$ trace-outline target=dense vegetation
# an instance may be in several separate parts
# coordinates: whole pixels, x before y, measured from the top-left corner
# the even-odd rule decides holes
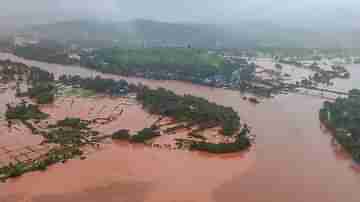
[[[166,90],[162,88],[156,90],[152,90],[146,87],[139,87],[137,98],[150,113],[160,114],[160,115],[172,117],[179,121],[195,122],[200,124],[209,123],[215,123],[221,125],[223,129],[223,134],[229,136],[234,134],[240,127],[240,119],[237,113],[231,108],[218,105],[210,102],[202,98],[195,97],[190,95],[180,96],[170,91]]]
[[[78,118],[66,118],[63,120],[58,121],[56,125],[54,126],[61,127],[65,127],[76,128],[80,130],[83,129],[88,129],[88,122],[85,121]]]
[[[59,121],[54,125],[50,125],[45,129],[36,128],[32,126],[30,122],[26,122],[26,120],[37,118],[35,115],[23,117],[28,113],[18,112],[13,116],[7,116],[8,120],[18,119],[24,122],[28,126],[33,127],[34,133],[44,136],[44,140],[42,144],[51,143],[58,145],[58,146],[52,149],[41,158],[37,159],[32,162],[19,162],[15,164],[10,163],[9,165],[0,168],[0,180],[5,180],[8,178],[17,177],[27,172],[39,170],[44,170],[51,165],[60,162],[65,162],[69,159],[82,155],[83,153],[80,149],[82,145],[91,144],[95,144],[98,133],[93,131],[88,128],[88,122],[75,118],[68,118]],[[46,118],[44,116],[38,118]],[[11,112],[8,110],[7,114]],[[23,105],[19,106],[23,108]],[[84,157],[81,157],[82,160]]]
[[[134,86],[130,85],[124,80],[115,81],[111,79],[103,79],[99,77],[93,78],[82,78],[79,76],[62,76],[58,79],[66,85],[80,86],[79,87],[95,91],[99,93],[121,94],[125,94],[131,91],[137,92],[137,98],[150,113],[154,113],[175,118],[180,121],[184,121],[202,123],[216,123],[222,126],[224,135],[233,135],[234,132],[240,128],[240,119],[236,112],[229,108],[221,106],[211,103],[204,99],[188,95],[184,96],[179,96],[172,92],[162,89],[152,90],[143,86]]]
[[[14,51],[17,56],[29,59],[48,62],[51,63],[58,63],[67,65],[75,63],[79,61],[70,58],[66,52],[65,54],[64,48],[59,45],[53,45],[50,43],[50,45],[47,41],[45,46],[41,44],[29,46],[20,46],[16,47]]]
[[[17,63],[9,61],[0,61],[0,65],[3,66],[0,70],[0,76],[4,82],[17,82],[16,90],[16,96],[28,96],[34,99],[37,103],[41,104],[45,104],[53,102],[55,93],[56,93],[56,89],[54,85],[54,75],[46,71],[44,71],[37,67],[30,67],[25,65],[21,63]],[[20,83],[26,83],[28,87],[27,92],[21,92]]]
[[[238,66],[226,61],[221,57],[215,54],[208,53],[207,51],[203,50],[187,48],[168,48],[128,49],[112,48],[110,49],[101,49],[87,56],[87,55],[82,56],[82,65],[95,69],[102,72],[118,74],[128,76],[138,76],[155,79],[170,79],[188,81],[196,83],[209,83],[217,79],[226,81],[230,80],[232,72],[239,68]]]
[[[333,130],[334,136],[338,143],[342,145],[347,151],[351,153],[354,159],[358,162],[360,162],[360,90],[351,90],[348,98],[337,98],[335,102],[325,102],[322,109],[320,111],[320,118],[323,123],[328,127]]]
[[[54,75],[46,71],[44,71],[37,67],[31,67],[26,65],[22,63],[13,62],[9,60],[0,60],[0,75],[3,81],[9,82],[10,81],[26,81],[31,84],[37,83],[40,82],[50,82],[54,81]]]
[[[106,93],[112,95],[125,95],[136,88],[136,86],[128,84],[125,80],[118,80],[118,81],[111,79],[105,79],[98,76],[94,78],[83,78],[79,76],[63,75],[59,77],[59,80],[62,84],[81,88],[94,91],[97,93]]]
[[[36,160],[32,163],[30,164],[26,164],[21,162],[15,163],[16,164],[11,163],[7,166],[1,167],[0,170],[0,181],[4,181],[8,178],[14,178],[22,175],[27,172],[36,171],[42,171],[47,169],[47,167],[56,163],[61,162],[65,163],[66,161],[75,157],[78,156],[82,155],[83,152],[78,148],[74,147],[65,147],[67,148],[54,149],[50,150],[44,157],[44,158]]]
[[[130,139],[131,142],[140,143],[145,143],[146,141],[159,136],[161,135],[152,128],[144,128],[144,129],[140,131],[135,135],[133,135]]]
[[[26,94],[31,98],[35,99],[38,104],[48,104],[53,102],[55,98],[56,88],[53,84],[49,83],[38,83],[34,85],[32,86],[34,87],[29,88],[27,93]]]
[[[28,82],[30,82],[32,84],[43,83],[54,82],[54,76],[53,74],[43,70],[37,67],[30,67],[26,66],[26,68],[29,68],[30,72],[28,78]]]
[[[112,139],[117,140],[129,140],[130,138],[130,131],[125,129],[120,129],[122,130],[119,130],[113,133],[112,135]]]
[[[242,151],[249,148],[251,145],[251,143],[248,136],[250,132],[250,131],[247,125],[245,125],[238,134],[234,136],[235,138],[235,142],[229,143],[218,143],[218,144],[201,141],[200,142],[194,141],[190,144],[190,149],[194,150],[205,151],[211,153],[229,153]]]
[[[44,119],[48,117],[48,115],[40,111],[40,110],[37,105],[28,104],[24,102],[21,103],[15,106],[10,106],[12,105],[7,104],[7,110],[5,115],[8,121],[9,120],[18,120],[25,121],[33,119],[35,120],[39,120]]]

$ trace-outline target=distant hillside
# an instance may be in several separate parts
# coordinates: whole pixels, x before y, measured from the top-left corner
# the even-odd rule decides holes
[[[141,47],[184,47],[189,46],[200,48],[233,48],[240,47],[247,48],[255,46],[255,41],[242,36],[235,36],[221,26],[200,24],[181,24],[169,23],[146,20],[135,20],[126,22],[108,23],[89,21],[73,21],[33,26],[22,30],[18,33],[34,36],[41,39],[55,40],[68,43],[72,42],[80,44],[84,46],[107,46],[116,44],[120,46]]]
[[[21,30],[20,33],[34,36],[41,39],[56,40],[63,43],[75,43],[85,47],[109,47],[114,45],[122,47],[184,47],[189,46],[197,48],[242,48],[265,47],[317,48],[349,48],[360,47],[360,42],[357,38],[355,32],[340,32],[336,33],[325,31],[311,31],[278,26],[270,23],[258,22],[251,22],[239,23],[235,25],[219,25],[182,23],[171,23],[147,20],[136,20],[124,22],[107,22],[85,21],[76,21],[60,22],[52,24],[37,25]]]

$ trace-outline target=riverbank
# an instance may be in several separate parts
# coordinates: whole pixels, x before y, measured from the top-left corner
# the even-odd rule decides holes
[[[358,163],[360,162],[360,157],[359,140],[360,136],[359,131],[359,122],[358,120],[360,96],[359,90],[355,89],[349,92],[349,97],[341,99],[337,99],[333,102],[324,102],[323,107],[319,112],[319,116],[321,121],[332,133],[338,144],[340,144],[346,151],[350,153],[354,161]]]

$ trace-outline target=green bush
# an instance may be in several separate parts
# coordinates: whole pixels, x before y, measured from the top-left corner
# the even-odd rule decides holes
[[[112,134],[112,139],[121,140],[129,140],[130,138],[129,130],[123,130],[125,129],[121,130],[120,130]]]
[[[42,112],[41,112],[37,105],[28,104],[24,102],[23,102],[13,107],[7,104],[7,110],[5,116],[7,120],[17,119],[18,120],[24,121],[33,119],[36,120],[46,119],[48,116],[49,115]]]
[[[136,134],[137,135],[132,136],[131,139],[132,142],[141,143],[147,142],[146,141],[156,137],[160,135],[152,129],[150,128],[146,128],[144,129]]]

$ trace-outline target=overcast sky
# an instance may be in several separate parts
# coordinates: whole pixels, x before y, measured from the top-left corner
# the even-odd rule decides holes
[[[216,23],[237,23],[246,20],[255,20],[266,21],[281,24],[297,24],[308,25],[327,24],[327,26],[359,24],[360,18],[360,0],[1,0],[1,11],[0,16],[6,16],[17,17],[29,23],[42,23],[57,20],[64,20],[74,18],[80,18],[95,17],[101,19],[124,20],[139,18],[143,18],[166,21],[193,22]]]

